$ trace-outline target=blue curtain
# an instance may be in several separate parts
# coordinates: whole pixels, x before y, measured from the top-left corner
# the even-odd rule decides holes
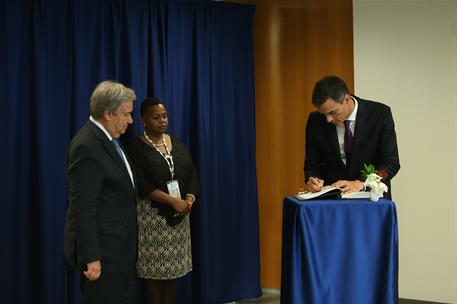
[[[167,102],[170,119],[170,132],[181,138],[191,151],[198,168],[201,185],[201,194],[191,216],[194,272],[180,280],[179,302],[199,304],[226,302],[260,296],[257,194],[255,168],[255,118],[252,34],[253,6],[208,1],[94,0],[65,1],[59,0],[1,0],[0,5],[0,84],[2,117],[0,121],[2,143],[1,152],[4,168],[1,172],[2,211],[0,216],[1,266],[3,273],[0,285],[0,303],[38,303],[55,304],[80,302],[78,282],[63,258],[63,229],[67,204],[66,173],[66,150],[70,139],[88,118],[90,94],[97,83],[106,79],[118,80],[134,89],[140,101],[148,96],[158,96]],[[142,129],[138,117],[139,105],[138,101],[135,105],[134,123],[126,137],[139,133]]]

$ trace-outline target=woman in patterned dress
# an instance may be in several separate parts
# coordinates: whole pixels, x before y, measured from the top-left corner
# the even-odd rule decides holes
[[[166,108],[163,102],[156,98],[148,98],[141,103],[141,118],[145,128],[144,132],[129,143],[127,151],[135,169],[138,184],[139,200],[137,213],[138,223],[138,255],[137,268],[138,276],[144,280],[149,304],[162,304],[175,303],[176,279],[182,277],[192,270],[191,245],[189,215],[197,193],[198,185],[197,173],[192,159],[186,148],[179,139],[166,133],[168,125],[168,120]]]

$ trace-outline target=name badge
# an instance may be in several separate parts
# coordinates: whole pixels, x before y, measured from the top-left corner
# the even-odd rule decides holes
[[[179,186],[179,184],[177,180],[172,180],[167,182],[167,186],[169,195],[175,198],[179,198],[180,200],[181,196]]]

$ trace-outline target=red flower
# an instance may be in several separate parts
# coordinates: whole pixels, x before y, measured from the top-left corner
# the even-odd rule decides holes
[[[379,170],[381,171],[377,171],[376,174],[380,176],[382,179],[383,180],[385,181],[388,177],[388,173],[384,170]]]

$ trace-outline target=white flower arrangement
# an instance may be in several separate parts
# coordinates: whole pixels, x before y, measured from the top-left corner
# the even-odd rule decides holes
[[[388,191],[388,187],[382,181],[382,177],[375,173],[372,173],[368,175],[364,183],[365,186],[370,188],[373,191],[377,192],[381,194]]]
[[[372,164],[367,165],[365,163],[361,172],[363,178],[365,178],[364,186],[370,188],[370,199],[373,201],[378,201],[380,196],[381,197],[383,193],[388,191],[388,187],[382,182],[383,178],[385,180],[388,176],[387,172],[383,170],[377,171]]]

